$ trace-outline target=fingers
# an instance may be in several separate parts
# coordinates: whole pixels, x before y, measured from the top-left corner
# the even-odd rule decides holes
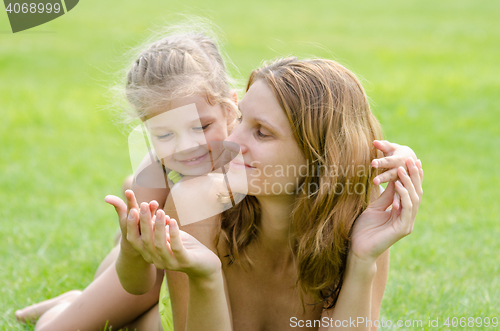
[[[419,170],[419,174],[421,182],[422,185],[423,181],[423,171],[422,164],[420,159],[418,159],[417,162],[417,166]]]
[[[407,167],[409,172],[410,178],[416,193],[418,200],[418,204],[420,201],[421,196],[422,198],[422,186],[420,176],[420,172],[416,164],[412,158],[408,158],[407,163]]]
[[[397,156],[389,156],[382,158],[378,159],[374,159],[372,162],[372,166],[375,168],[382,168],[389,169],[397,167],[402,165],[401,157]]]
[[[149,205],[151,216],[152,219],[155,214],[159,206],[158,202],[156,200],[152,200]]]
[[[129,189],[125,191],[125,195],[127,199],[127,210],[131,210],[133,208],[139,209],[140,208],[135,197],[135,195],[133,191]]]
[[[381,140],[375,140],[373,143],[376,148],[380,150],[386,155],[390,155],[395,151],[397,144],[390,143],[389,141],[385,140],[379,141]]]
[[[385,211],[391,204],[392,202],[392,196],[394,195],[395,189],[394,182],[390,182],[387,186],[384,192],[381,194],[379,198],[374,201],[371,205],[372,208]]]
[[[154,255],[156,251],[154,246],[153,233],[153,223],[151,215],[150,206],[148,203],[141,203],[140,208],[140,222],[141,238],[143,245],[150,254]]]
[[[170,249],[170,245],[168,243],[167,238],[167,234],[166,225],[169,219],[169,217],[165,214],[163,210],[158,210],[156,214],[155,225],[154,239],[155,245],[156,250],[161,258],[164,260],[169,260],[173,258],[173,254]]]
[[[395,192],[392,204],[394,210],[398,210],[400,207],[400,199],[401,201],[399,194],[396,192]]]
[[[400,218],[402,225],[403,237],[411,233],[413,229],[413,224],[412,209],[413,207],[410,196],[407,189],[403,185],[399,180],[396,184],[396,190],[399,194],[401,198],[401,205]]]
[[[418,207],[419,201],[420,199],[416,192],[416,190],[411,178],[410,177],[403,167],[398,168],[398,169],[400,180],[404,187],[408,193],[411,202],[413,207]]]
[[[130,211],[127,218],[127,238],[126,238],[135,248],[136,244],[140,239],[141,234],[140,234],[138,226],[139,224],[139,217],[137,209],[134,208],[130,210]]]
[[[391,169],[379,175],[374,178],[373,182],[375,185],[379,185],[386,182],[395,181],[398,179],[397,168],[393,168],[395,169]]]
[[[120,226],[122,228],[126,226],[127,212],[127,207],[124,201],[120,198],[116,196],[112,195],[107,195],[104,200],[108,203],[114,206],[116,213],[118,214]]]
[[[176,220],[174,219],[170,219],[169,225],[170,243],[170,247],[173,253],[179,260],[179,258],[183,258],[185,255],[185,249],[182,243],[180,236],[180,231]]]

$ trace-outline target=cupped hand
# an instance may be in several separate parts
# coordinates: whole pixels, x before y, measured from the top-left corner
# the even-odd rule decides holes
[[[142,202],[138,211],[134,208],[131,209],[127,220],[127,240],[134,249],[139,252],[146,261],[153,264],[159,269],[165,269],[176,271],[184,272],[192,278],[208,278],[215,274],[221,270],[221,262],[218,256],[195,238],[189,234],[179,229],[177,221],[166,215],[163,210],[156,210],[157,205],[154,201],[148,204]],[[150,212],[153,210],[157,211],[154,213]]]
[[[354,256],[364,261],[373,262],[385,251],[397,241],[411,233],[413,229],[416,216],[421,200],[423,193],[422,186],[423,170],[411,157],[407,159],[406,164],[409,170],[409,176],[402,166],[397,169],[400,181],[391,181],[385,190],[378,199],[372,202],[354,223],[351,236],[351,245],[349,254]],[[393,200],[393,196],[396,191],[399,195],[401,200],[401,207],[388,210]]]
[[[129,243],[129,234],[135,235],[138,231],[140,235],[139,221],[134,217],[128,217],[134,213],[138,213],[139,207],[134,194],[132,190],[126,190],[125,195],[127,199],[127,204],[120,198],[113,195],[109,195],[105,197],[105,202],[113,205],[118,216],[121,233],[121,249],[129,250],[136,249]],[[158,203],[156,201],[152,201],[149,205],[151,217],[153,215],[158,207]]]

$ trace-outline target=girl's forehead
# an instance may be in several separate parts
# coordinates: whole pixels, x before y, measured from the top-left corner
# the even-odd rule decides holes
[[[204,116],[201,114],[199,114],[196,104],[192,102],[192,104],[185,105],[174,109],[170,109],[152,117],[145,121],[146,124],[151,130],[177,126],[177,127],[192,123],[193,122],[200,122],[200,116]]]

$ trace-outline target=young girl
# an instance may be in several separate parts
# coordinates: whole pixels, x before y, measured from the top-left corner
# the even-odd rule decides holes
[[[139,210],[131,209],[127,219],[125,208],[117,208],[124,236],[137,252],[122,250],[117,267],[118,275],[128,278],[121,282],[128,291],[139,293],[146,291],[155,283],[156,268],[167,270],[175,330],[284,330],[296,326],[326,331],[353,326],[359,330],[375,330],[387,277],[389,247],[411,232],[422,195],[422,166],[411,158],[406,159],[409,175],[403,167],[397,168],[399,181],[390,183],[382,196],[373,189],[374,173],[368,170],[377,153],[370,143],[381,135],[379,124],[370,111],[365,93],[355,76],[336,62],[327,60],[300,60],[290,58],[277,61],[253,72],[248,83],[247,94],[240,104],[242,118],[227,140],[239,144],[244,158],[244,164],[234,164],[234,169],[246,171],[247,179],[257,179],[242,202],[223,214],[204,221],[210,227],[191,231],[200,241],[178,228],[178,224],[161,210],[152,215],[158,205],[142,203]],[[292,193],[265,191],[266,180],[273,187],[293,187]],[[291,167],[295,169],[308,168],[306,175],[283,173],[282,169]],[[401,204],[388,211],[396,191],[401,198]],[[141,257],[153,264],[139,264]],[[329,172],[331,168],[343,170],[336,173]]]
[[[134,114],[145,121],[163,113],[167,110],[194,104],[198,111],[213,115],[213,121],[203,122],[199,125],[203,130],[208,150],[211,141],[220,141],[226,138],[236,115],[234,95],[230,90],[228,77],[222,59],[215,43],[204,34],[189,34],[169,36],[153,43],[140,54],[127,76],[127,97],[134,108]],[[58,298],[28,307],[15,314],[20,319],[35,319],[42,315],[37,324],[36,330],[66,330],[70,329],[93,330],[102,328],[106,321],[115,328],[124,326],[149,329],[150,325],[158,325],[158,310],[156,305],[163,277],[163,270],[159,269],[154,279],[155,286],[148,285],[136,291],[137,295],[132,295],[123,290],[116,273],[113,255],[105,261],[109,265],[84,292],[71,292]],[[380,160],[380,167],[395,168],[378,176],[373,180],[376,184],[395,178],[395,170],[407,156],[415,155],[408,148],[386,142],[374,142],[375,146],[391,156]],[[169,192],[169,187],[160,188],[140,187],[139,183],[133,183],[133,189],[139,202],[155,200],[162,206]],[[128,213],[129,208],[139,208],[134,202],[132,194],[128,191],[127,196],[129,203],[128,208],[113,198],[107,200],[116,206],[121,216]],[[121,252],[137,252],[123,236],[120,244]],[[134,281],[132,271],[127,280],[127,273],[120,273],[120,282]],[[149,263],[141,257],[142,261],[133,263],[138,268]],[[192,227],[195,238],[199,227]],[[119,258],[115,266],[120,270],[121,262]],[[154,211],[156,206],[153,202],[150,206],[150,211]],[[180,148],[179,152],[188,151]]]

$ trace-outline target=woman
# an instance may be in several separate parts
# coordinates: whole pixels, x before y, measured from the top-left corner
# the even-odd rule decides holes
[[[76,324],[80,330],[91,329],[95,329],[97,325],[101,326],[104,325],[104,321],[109,320],[114,327],[128,325],[130,329],[135,327],[140,328],[150,329],[149,324],[153,325],[158,324],[158,310],[155,306],[158,301],[158,295],[163,277],[163,268],[155,268],[141,257],[133,247],[126,240],[122,240],[121,249],[121,258],[117,259],[117,269],[123,268],[119,273],[122,283],[133,295],[124,291],[118,280],[118,276],[116,272],[114,262],[117,252],[116,248],[106,259],[98,270],[99,277],[82,293],[78,292],[69,292],[62,296],[25,309],[17,314],[21,319],[34,312],[34,317],[44,314],[37,325],[37,329],[47,328],[52,330],[56,327],[63,329],[68,329],[73,328]],[[283,185],[283,193],[288,196],[298,187],[297,193],[303,192],[312,193],[315,187],[316,181],[306,181],[303,183],[293,183],[300,178],[296,175],[291,175],[285,180],[281,174],[272,175],[269,180],[273,181],[269,187],[268,178],[253,178],[259,168],[256,164],[255,170],[252,170],[252,176],[249,180],[251,190],[249,193],[256,197],[262,194],[258,190],[265,191]],[[289,155],[285,158],[280,160],[282,166],[286,160],[290,161],[287,165],[288,167],[292,165],[299,168],[303,168],[303,166],[310,166],[310,171],[321,171],[321,165],[329,164],[334,165],[332,161],[315,164],[303,164],[298,161],[308,161],[313,159],[310,155],[304,160],[306,153],[299,152],[293,148],[294,140],[299,141],[303,140],[297,132],[297,137],[288,136],[286,149],[279,147],[269,153],[276,156],[279,151],[286,150],[295,150],[295,154]],[[212,244],[213,238],[207,235],[206,228],[202,225],[207,225],[212,227],[219,223],[218,218],[213,218],[192,225],[183,227],[184,230],[200,240],[210,248]],[[399,157],[381,159],[387,164],[381,164],[380,167],[392,168],[397,167],[399,161],[402,155],[412,156],[412,152],[400,147],[394,151],[394,146],[386,142],[375,142],[377,148],[389,153],[395,152]],[[238,220],[240,219],[247,223],[248,229],[253,229],[247,215],[242,215],[225,214],[224,220],[234,227],[238,227]],[[144,275],[140,269],[141,266],[148,269],[153,272],[148,277],[147,281],[137,283],[141,286],[137,288],[126,286],[129,278],[133,284],[137,279],[134,275],[140,274]],[[255,217],[258,217],[257,198],[248,197],[241,206],[246,206],[249,212],[255,213]],[[328,209],[334,207],[331,201],[323,201],[317,200],[315,210],[323,210],[327,212],[333,212],[334,209]],[[382,174],[373,179],[374,175],[370,174],[369,183],[372,179],[377,183],[389,180],[394,174],[395,169]],[[179,45],[173,44],[169,39],[168,44],[177,50],[181,50],[177,56],[186,56],[186,54],[193,54],[192,42],[184,52]],[[349,192],[357,187],[359,188],[363,185],[363,181],[359,181],[353,182],[345,181],[345,192]],[[125,219],[128,212],[126,206],[115,199],[114,203],[121,216],[125,215]],[[352,144],[352,151],[362,150],[362,146],[357,141],[345,141],[344,144]],[[134,263],[128,263],[127,258],[123,259],[123,255],[126,255],[127,249],[130,254],[135,256],[136,260]],[[347,164],[338,170],[350,176],[352,168]],[[370,160],[376,157],[373,148],[371,148],[372,155],[363,163],[368,171]],[[266,174],[270,166],[275,166],[280,165],[275,162],[275,164],[269,164],[262,163],[263,174]],[[186,185],[178,186],[179,189],[187,191],[188,197],[192,192],[186,182]],[[137,204],[133,202],[130,193],[128,195],[130,207],[135,207],[134,210],[138,208]],[[372,134],[368,139],[370,147],[373,139],[377,139],[380,135]],[[173,282],[175,276],[185,277],[185,274],[171,272]],[[246,238],[243,232],[243,243],[249,243],[252,241],[250,237]],[[306,84],[303,87],[306,96],[311,93]],[[248,99],[252,100],[252,94],[241,101],[246,105]],[[153,211],[157,208],[157,204],[152,203],[149,208]],[[259,150],[266,151],[257,146],[253,149],[255,155]],[[339,154],[347,160],[351,158],[349,154]],[[123,238],[127,238],[126,228],[121,227],[124,234]],[[318,134],[322,132],[315,129],[308,133]],[[350,215],[353,219],[359,214],[359,210],[354,210],[357,214]],[[169,213],[174,216],[175,210],[170,210],[173,206],[170,206]],[[264,162],[265,158],[252,160],[258,162]],[[339,242],[337,249],[344,248],[343,244]],[[174,311],[180,309],[178,304],[173,306]],[[151,259],[144,250],[142,252],[147,259]],[[232,230],[223,228],[224,231],[228,232],[237,233]],[[304,119],[298,118],[293,121],[298,123]],[[211,42],[202,39],[205,46]],[[176,38],[176,42],[187,39],[185,38]],[[184,58],[179,58],[180,63],[185,63]],[[161,76],[154,73],[150,73],[157,78]],[[190,99],[189,103],[194,102],[198,104],[199,100],[194,101]],[[154,285],[149,284],[149,280],[154,280]],[[363,92],[361,100],[366,102]],[[209,54],[217,54],[216,48],[212,47],[216,50]],[[268,134],[260,132],[260,135],[265,136]],[[271,139],[262,137],[266,142]],[[192,303],[202,301],[191,300]],[[320,123],[318,118],[313,120]],[[210,79],[213,79],[214,75],[210,75]],[[352,156],[357,158],[356,152]],[[343,187],[337,185],[338,190]],[[181,296],[181,300],[188,298]],[[150,67],[146,72],[151,72]],[[321,195],[325,198],[329,195]],[[164,53],[155,52],[160,55]],[[240,210],[238,206],[235,211]],[[257,99],[254,94],[253,99]],[[333,128],[328,130],[333,132]],[[233,167],[238,167],[238,165],[233,165]],[[237,249],[243,248],[238,246]],[[272,191],[269,195],[273,195]],[[365,149],[369,147],[364,146]],[[147,200],[143,198],[142,201]]]
[[[247,88],[247,93],[239,105],[242,118],[227,140],[240,146],[245,164],[231,163],[234,171],[246,171],[249,194],[235,207],[224,212],[221,219],[215,217],[184,227],[191,235],[179,230],[177,222],[159,211],[153,216],[156,205],[143,203],[138,210],[132,209],[127,222],[125,205],[116,204],[123,233],[135,251],[121,251],[117,264],[118,274],[128,278],[121,284],[132,293],[146,293],[158,282],[157,269],[166,269],[175,330],[284,330],[296,326],[304,326],[314,330],[331,330],[340,326],[351,326],[359,330],[377,330],[377,320],[387,277],[389,248],[394,243],[411,232],[422,195],[422,166],[411,158],[406,161],[409,175],[402,166],[398,168],[398,181],[390,183],[381,196],[374,187],[370,164],[378,155],[371,142],[381,137],[379,124],[370,111],[365,93],[355,76],[336,62],[327,60],[300,60],[289,58],[276,61],[252,73]],[[389,210],[395,191],[402,201]],[[283,172],[290,169],[308,169],[306,174]],[[167,201],[166,211],[171,217],[176,214]],[[138,266],[137,251],[147,263]],[[233,194],[238,191],[238,184],[231,186]],[[186,198],[193,192],[185,191]]]

